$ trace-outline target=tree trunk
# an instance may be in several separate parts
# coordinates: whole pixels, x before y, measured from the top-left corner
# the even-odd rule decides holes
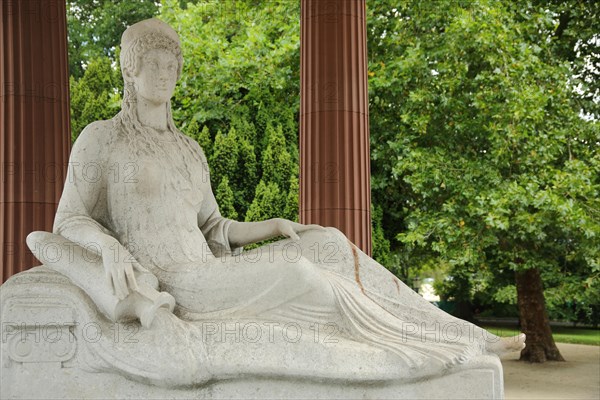
[[[548,360],[555,361],[564,361],[553,339],[548,316],[545,304],[542,281],[539,269],[535,268],[517,272],[516,275],[516,280],[518,304],[522,331],[526,334],[526,347],[521,353],[520,360],[539,363],[542,363]]]

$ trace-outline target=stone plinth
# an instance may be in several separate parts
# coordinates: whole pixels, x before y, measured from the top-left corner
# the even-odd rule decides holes
[[[207,369],[197,368],[198,383],[192,386],[169,384],[180,371],[149,364],[150,378],[140,378],[131,373],[129,377],[103,371],[103,363],[108,360],[114,364],[114,350],[127,353],[128,346],[136,346],[135,342],[147,340],[140,324],[115,324],[104,318],[85,294],[65,277],[45,267],[39,267],[14,276],[0,288],[2,325],[1,364],[1,397],[6,399],[53,398],[87,399],[132,398],[162,399],[167,398],[228,399],[299,398],[336,399],[372,398],[385,399],[411,398],[442,399],[503,399],[502,367],[497,356],[487,355],[478,356],[467,363],[448,369],[444,375],[406,380],[394,364],[394,360],[384,351],[376,351],[368,346],[342,338],[328,343],[323,336],[316,341],[312,331],[299,338],[289,333],[285,341],[278,341],[283,331],[279,327],[270,333],[263,327],[260,340],[255,341],[256,333],[236,338],[235,329],[219,333],[220,321],[210,321],[210,329],[196,345],[205,348]],[[164,355],[173,344],[169,338],[157,338],[147,359],[152,361],[152,350]],[[227,377],[227,370],[232,370],[232,364],[253,373],[237,373]],[[119,365],[126,376],[129,367],[140,368],[132,362],[131,367]],[[222,379],[210,379],[211,375],[220,375]]]

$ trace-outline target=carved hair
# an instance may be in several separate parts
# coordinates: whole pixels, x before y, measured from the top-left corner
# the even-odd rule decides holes
[[[155,49],[161,49],[171,52],[176,58],[178,62],[178,73],[177,78],[179,79],[181,75],[183,63],[183,59],[181,49],[178,43],[172,39],[164,35],[157,32],[152,32],[138,38],[128,46],[121,58],[121,68],[124,77],[126,76],[125,72],[126,70],[135,75],[139,72],[142,57],[148,50]]]
[[[113,119],[114,128],[124,134],[127,139],[132,155],[137,155],[145,149],[160,153],[165,150],[149,138],[148,129],[140,122],[137,110],[138,95],[134,83],[126,78],[126,71],[136,75],[142,65],[142,58],[149,50],[160,49],[171,52],[176,58],[178,62],[178,80],[181,75],[183,60],[181,49],[178,43],[172,39],[158,32],[153,32],[138,38],[126,49],[126,53],[121,56],[121,68],[124,79],[124,92],[122,104],[122,109]],[[176,127],[171,113],[171,104],[169,100],[166,105],[167,121],[167,128],[173,135],[182,147],[188,149],[192,157],[198,161],[202,162],[201,156],[193,149],[189,142]],[[189,155],[182,154],[187,165]]]

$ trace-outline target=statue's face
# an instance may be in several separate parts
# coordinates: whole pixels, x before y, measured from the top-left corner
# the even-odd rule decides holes
[[[134,83],[136,87],[138,96],[147,101],[156,105],[164,104],[172,97],[177,79],[178,63],[176,57],[171,52],[161,49],[153,49],[146,52],[141,59],[141,63],[137,74],[132,77]]]

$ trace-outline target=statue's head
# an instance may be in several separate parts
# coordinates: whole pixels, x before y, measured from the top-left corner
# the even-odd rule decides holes
[[[125,86],[121,111],[113,119],[114,127],[129,138],[132,151],[136,154],[146,146],[155,149],[158,153],[162,149],[144,134],[149,129],[140,122],[137,110],[141,100],[160,106],[164,104],[167,120],[167,129],[174,133],[180,133],[175,126],[170,105],[170,99],[174,91],[176,83],[182,72],[183,60],[178,34],[167,24],[157,19],[149,19],[137,23],[129,27],[122,35],[120,60]],[[182,139],[183,135],[174,135],[182,144],[190,149],[190,156],[201,162],[200,156],[191,149],[189,142]]]
[[[176,82],[181,74],[183,61],[179,38],[176,32],[167,24],[157,19],[149,19],[137,23],[129,27],[123,34],[121,41],[121,51],[120,58],[121,68],[126,88],[130,95],[134,93],[143,97],[149,101],[159,103],[167,102],[173,93]]]

